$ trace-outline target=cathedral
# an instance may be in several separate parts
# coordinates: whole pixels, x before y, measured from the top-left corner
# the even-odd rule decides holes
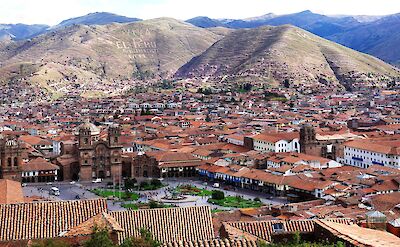
[[[66,142],[62,144],[61,151],[61,156],[57,158],[56,162],[61,168],[61,180],[74,180],[89,181],[98,178],[106,178],[115,181],[121,181],[122,167],[122,146],[120,142],[121,128],[117,125],[110,125],[107,130],[107,136],[103,135],[98,127],[88,121],[86,121],[77,128],[76,135],[77,142]]]
[[[121,131],[119,125],[112,125],[108,127],[108,133],[106,141],[100,138],[100,129],[91,123],[85,122],[79,127],[77,132],[78,142],[77,152],[79,164],[79,178],[82,180],[90,180],[94,178],[110,178],[114,180],[120,180],[122,165],[121,155],[122,151],[122,147],[120,144],[120,137]]]
[[[21,167],[23,154],[25,147],[23,143],[16,138],[12,137],[4,137],[0,134],[0,178],[9,179],[20,181],[21,179]]]

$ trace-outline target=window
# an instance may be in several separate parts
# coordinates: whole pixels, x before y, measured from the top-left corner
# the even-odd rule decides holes
[[[12,159],[10,158],[8,158],[7,161],[9,167],[13,166],[12,165]]]
[[[14,164],[12,165],[17,166],[18,166],[18,158],[16,157],[14,157]]]
[[[88,142],[88,138],[84,138],[84,144],[88,144],[89,140]]]

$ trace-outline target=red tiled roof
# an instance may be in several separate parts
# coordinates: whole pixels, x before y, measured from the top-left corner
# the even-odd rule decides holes
[[[214,235],[211,217],[211,212],[209,206],[202,206],[198,207],[182,207],[162,209],[157,209],[130,211],[115,211],[109,213],[124,230],[123,232],[118,233],[118,239],[121,244],[125,238],[132,237],[138,237],[140,234],[140,228],[145,227],[153,234],[154,238],[164,243],[183,241],[199,241],[212,239]]]
[[[0,204],[0,241],[52,238],[59,236],[62,233],[80,224],[98,214],[107,210],[107,204],[105,199],[95,199],[93,200],[60,201],[23,203],[11,204]]]

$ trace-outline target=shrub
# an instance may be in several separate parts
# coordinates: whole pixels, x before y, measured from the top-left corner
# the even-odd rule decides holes
[[[212,192],[212,199],[217,200],[222,200],[226,197],[225,196],[223,191],[215,190],[213,191]]]
[[[257,197],[253,199],[254,201],[261,202],[261,199]]]
[[[158,179],[152,179],[151,181],[151,185],[155,187],[161,187],[162,186],[162,182]]]
[[[148,187],[149,186],[148,182],[144,181],[140,183],[140,187],[145,188],[143,187]]]
[[[125,182],[125,189],[128,190],[134,189],[135,185],[137,182],[138,181],[134,178],[132,179],[126,179]]]

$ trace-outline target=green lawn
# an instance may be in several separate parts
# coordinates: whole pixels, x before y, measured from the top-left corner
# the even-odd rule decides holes
[[[242,208],[255,208],[263,206],[262,202],[252,200],[244,199],[240,197],[232,196],[228,196],[221,200],[212,199],[208,199],[208,202],[214,204],[225,207]]]
[[[114,196],[120,199],[128,201],[135,201],[139,199],[139,195],[135,193],[127,193],[123,191],[120,192],[116,190],[117,191],[112,190],[100,189],[94,189],[90,191],[99,196],[107,198],[110,197],[114,197]]]
[[[200,196],[210,196],[212,195],[212,191],[204,189],[201,189],[195,186],[187,185],[183,185],[176,188],[177,192],[187,195]]]

